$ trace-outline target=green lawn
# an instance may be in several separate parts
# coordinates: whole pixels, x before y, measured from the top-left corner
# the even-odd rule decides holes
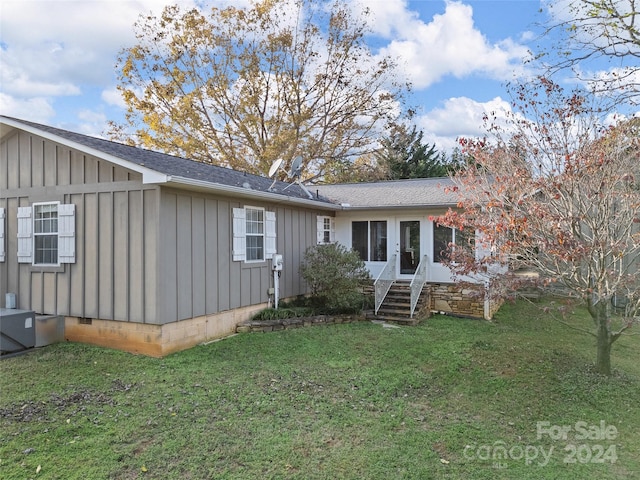
[[[79,344],[58,344],[0,362],[0,479],[203,479],[218,478],[259,479],[611,479],[640,478],[640,336],[623,338],[614,345],[615,376],[606,379],[593,373],[590,366],[595,358],[594,340],[543,317],[528,304],[505,305],[493,323],[440,316],[432,317],[417,327],[388,328],[367,322],[306,328],[261,334],[244,334],[157,360]],[[571,321],[587,322],[579,315]]]

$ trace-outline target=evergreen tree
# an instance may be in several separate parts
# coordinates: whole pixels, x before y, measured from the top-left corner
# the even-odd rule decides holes
[[[386,171],[386,179],[404,179],[438,177],[447,176],[451,170],[451,166],[446,160],[444,155],[437,152],[435,145],[423,144],[423,132],[418,130],[414,125],[410,131],[404,126],[395,126],[389,136],[381,140],[382,147],[376,154],[377,161]]]

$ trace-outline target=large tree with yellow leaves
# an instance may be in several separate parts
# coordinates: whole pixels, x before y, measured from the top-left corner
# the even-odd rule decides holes
[[[306,178],[318,177],[331,172],[333,166],[373,150],[382,130],[403,112],[404,95],[410,87],[397,76],[394,62],[390,58],[376,57],[364,42],[367,31],[367,12],[356,14],[341,0],[331,3],[308,0],[264,0],[253,2],[249,8],[213,8],[206,12],[196,9],[184,10],[177,6],[167,6],[160,16],[142,15],[135,25],[137,44],[123,50],[118,58],[119,89],[127,106],[126,120],[121,124],[112,124],[109,132],[113,139],[201,161],[265,175],[276,158],[282,158],[284,170],[297,155],[303,156]]]

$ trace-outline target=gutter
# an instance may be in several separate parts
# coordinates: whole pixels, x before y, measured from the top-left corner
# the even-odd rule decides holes
[[[457,203],[435,204],[397,205],[390,206],[386,205],[380,206],[352,206],[345,203],[339,204],[328,201],[315,200],[289,196],[279,193],[256,190],[249,188],[221,184],[179,176],[173,176],[169,175],[164,183],[166,185],[186,186],[207,191],[214,191],[247,198],[258,198],[275,203],[289,203],[314,207],[328,210],[337,211],[380,210],[397,210],[411,208],[421,209],[424,208],[439,208],[453,207]]]
[[[405,210],[409,209],[440,208],[454,207],[458,204],[454,203],[446,203],[442,204],[414,204],[392,205],[364,206],[352,206],[348,204],[340,204],[340,210],[347,211],[372,210]]]
[[[280,193],[259,191],[249,188],[219,184],[185,177],[168,175],[164,182],[149,182],[152,183],[162,183],[166,185],[186,186],[207,191],[214,191],[247,198],[258,198],[275,203],[289,203],[336,211],[342,210],[343,206],[325,201],[301,198],[289,196]]]

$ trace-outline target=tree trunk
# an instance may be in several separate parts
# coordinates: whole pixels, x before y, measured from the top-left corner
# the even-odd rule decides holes
[[[597,308],[597,316],[596,320],[597,326],[597,348],[596,371],[599,373],[606,375],[611,375],[611,347],[612,343],[611,332],[609,324],[609,319],[605,308]]]

